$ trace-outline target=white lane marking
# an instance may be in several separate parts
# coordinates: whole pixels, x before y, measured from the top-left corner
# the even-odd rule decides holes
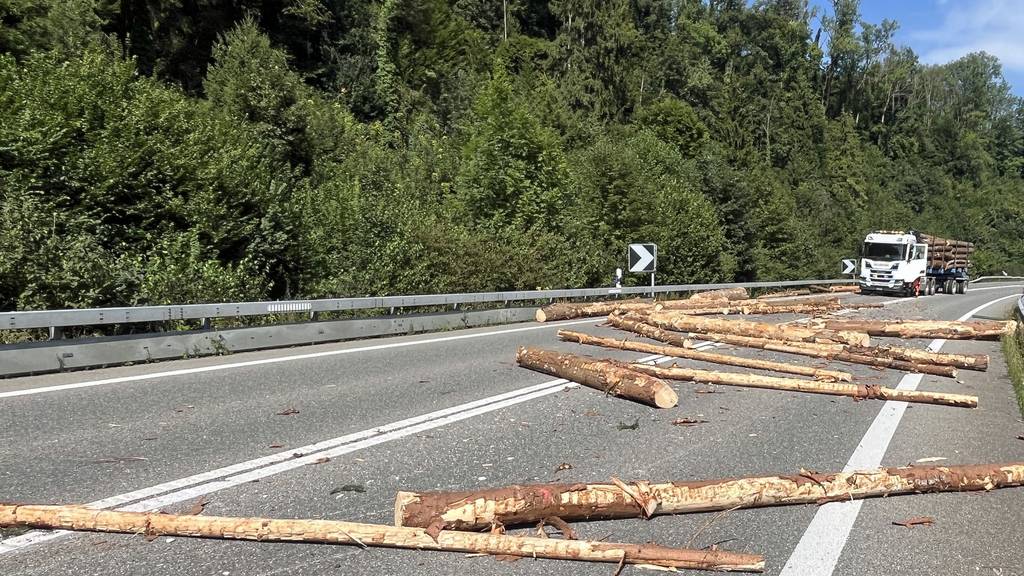
[[[853,528],[864,500],[825,503],[817,511],[781,572],[779,576],[819,576],[832,574]],[[844,471],[872,469],[879,467],[907,407],[907,402],[886,401],[846,464]],[[896,388],[903,390],[915,390],[923,378],[921,374],[906,374]],[[985,308],[1001,301],[1018,297],[1018,294],[1010,294],[990,301],[975,308],[957,320],[966,320]],[[937,353],[946,341],[938,338],[929,344],[928,349]]]
[[[92,508],[110,508],[145,498],[146,499],[117,509],[127,511],[146,511],[179,502],[307,465],[323,457],[333,457],[369,447],[548,395],[578,385],[562,378],[529,387],[411,418],[375,428],[191,476],[96,501],[85,505]],[[0,555],[52,540],[70,532],[64,531],[34,531],[0,542]],[[636,362],[660,362],[669,358],[657,355],[638,358]],[[715,347],[715,343],[705,343],[694,347],[700,349]],[[303,457],[295,458],[294,453],[303,453]]]
[[[74,389],[186,375],[299,360],[303,360],[370,351],[381,350],[499,335],[579,324],[598,322],[600,318],[590,318],[585,320],[577,320],[558,323],[547,323],[539,325],[478,333],[457,335],[410,341],[381,344],[344,349],[269,358],[150,373],[42,387],[0,392],[0,399]]]

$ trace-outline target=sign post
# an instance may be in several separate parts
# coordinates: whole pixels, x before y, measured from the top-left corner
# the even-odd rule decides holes
[[[842,259],[842,274],[850,274],[853,281],[856,281],[856,261],[853,259]]]
[[[638,243],[636,244],[629,244],[628,253],[628,271],[634,273],[650,273],[652,294],[652,299],[655,295],[655,276],[657,260],[657,245],[652,243]]]

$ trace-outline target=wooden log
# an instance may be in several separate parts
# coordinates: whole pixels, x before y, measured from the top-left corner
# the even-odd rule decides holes
[[[867,334],[857,332],[824,330],[740,320],[727,320],[692,316],[676,312],[651,312],[637,319],[664,329],[670,329],[684,332],[734,334],[744,336],[761,337],[779,340],[852,344],[867,346],[870,341]]]
[[[850,347],[840,344],[821,344],[798,342],[789,342],[722,334],[700,334],[696,336],[704,340],[780,352],[892,369],[903,371],[955,378],[958,370],[952,365],[942,365],[927,363],[920,363],[888,357],[849,352],[848,348],[868,351],[877,349],[873,347]]]
[[[928,364],[940,366],[947,366],[978,371],[986,371],[989,363],[989,356],[985,354],[959,354],[939,353],[928,350],[922,350],[911,348],[887,346],[873,346],[867,347],[847,346],[846,351],[852,354],[865,355],[882,358],[890,358],[918,364]]]
[[[749,294],[745,288],[739,287],[727,288],[696,293],[690,296],[690,300],[739,300],[750,299]]]
[[[672,408],[678,403],[678,395],[666,382],[609,361],[533,348],[520,347],[516,360],[521,366],[569,380],[602,391],[607,394],[632,400],[659,408]]]
[[[300,542],[472,553],[611,563],[650,564],[666,567],[730,571],[763,571],[763,557],[716,550],[695,550],[671,548],[650,544],[624,544],[593,541],[540,538],[432,529],[428,527],[388,526],[329,520],[280,519],[206,516],[100,510],[77,506],[25,505],[0,504],[0,526],[22,526],[46,529],[242,540],[265,542]]]
[[[829,287],[828,291],[831,293],[860,293],[860,285],[839,285]]]
[[[675,357],[704,362],[736,366],[753,369],[788,373],[812,377],[819,380],[852,382],[852,375],[846,372],[822,369],[806,366],[726,355],[701,351],[675,346],[659,345],[640,342],[598,337],[574,331],[559,330],[557,334],[563,340],[585,344]]]
[[[586,317],[605,316],[617,310],[642,310],[650,307],[652,302],[641,299],[632,299],[630,300],[594,302],[586,303],[555,303],[538,309],[535,315],[536,321],[543,322]]]
[[[744,387],[748,387],[851,397],[857,399],[873,399],[932,404],[956,407],[971,408],[977,407],[977,397],[965,395],[893,389],[874,385],[854,384],[805,380],[726,372],[719,372],[682,368],[677,366],[665,367],[635,363],[622,365],[631,369],[659,378]]]
[[[808,295],[811,293],[809,289],[795,289],[793,290],[787,290],[769,293],[759,296],[758,299],[766,300],[770,299],[794,296]]]
[[[750,304],[737,304],[723,301],[712,306],[698,307],[682,307],[672,306],[670,302],[655,304],[654,311],[679,311],[691,315],[732,315],[736,314],[749,315],[796,314],[807,314],[818,315],[845,309],[882,308],[882,303],[853,303],[845,305],[840,303],[826,304],[783,303],[773,304],[761,302]]]
[[[832,295],[821,295],[825,297],[798,298],[776,302],[769,302],[759,299],[749,299],[728,301],[724,300],[713,301],[699,300],[675,300],[659,301],[654,304],[654,310],[690,310],[723,307],[766,306],[785,306],[800,305],[821,306],[836,305],[840,303],[840,297]]]
[[[916,466],[829,473],[818,473],[801,470],[799,474],[658,483],[636,482],[519,485],[472,491],[437,492],[399,492],[396,498],[395,521],[398,525],[419,527],[437,525],[460,530],[480,530],[495,525],[532,525],[547,517],[556,516],[567,521],[618,519],[784,505],[811,504],[878,497],[937,492],[983,491],[1024,485],[1024,462],[1002,464],[949,466]]]
[[[829,330],[864,332],[872,336],[906,338],[972,339],[977,340],[997,340],[1008,334],[1012,334],[1016,326],[1016,321],[998,321],[986,320],[964,321],[906,320],[849,320],[827,319],[815,324]]]
[[[608,323],[617,328],[633,332],[646,337],[679,347],[688,348],[692,348],[692,342],[684,336],[678,332],[670,330],[665,330],[653,325],[644,322],[636,317],[622,314],[613,314],[608,316]]]

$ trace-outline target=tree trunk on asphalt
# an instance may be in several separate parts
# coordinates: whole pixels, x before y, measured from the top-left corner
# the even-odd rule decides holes
[[[863,332],[874,336],[904,338],[968,339],[983,340],[998,340],[1005,335],[1012,334],[1016,326],[1016,321],[996,321],[986,320],[964,321],[898,320],[840,320],[828,319],[816,323],[826,329]]]
[[[555,516],[568,521],[617,519],[783,505],[806,504],[932,492],[980,491],[1024,485],[1024,462],[1008,464],[949,466],[918,466],[832,473],[828,474],[805,471],[792,475],[658,483],[634,482],[518,485],[501,488],[452,492],[399,492],[396,498],[395,521],[398,525],[422,527],[440,524],[456,530],[480,530],[495,525],[531,525],[546,517]]]
[[[896,355],[907,349],[848,346],[840,344],[818,344],[799,342],[790,342],[721,334],[698,334],[698,339],[772,351],[885,368],[903,371],[928,374],[954,378],[957,373],[954,355],[942,354],[912,350],[908,356],[913,356],[920,360],[940,358],[941,362],[930,363],[905,360],[888,356],[890,354]],[[964,360],[974,361],[968,357]]]
[[[585,344],[675,357],[704,362],[736,366],[753,369],[780,372],[808,376],[820,380],[848,382],[852,380],[852,374],[845,372],[811,367],[700,351],[681,347],[652,344],[640,342],[597,337],[575,331],[559,330],[557,334],[563,340]]]
[[[648,544],[625,544],[464,532],[425,527],[400,527],[327,520],[275,519],[181,515],[88,509],[80,506],[0,505],[0,526],[25,526],[47,529],[210,538],[267,542],[305,542],[457,552],[613,563],[652,564],[659,566],[711,570],[758,571],[764,569],[762,556],[714,550],[677,549]]]
[[[749,294],[745,288],[739,287],[728,288],[696,293],[690,296],[690,300],[740,300],[749,299]]]
[[[554,303],[537,310],[535,317],[538,322],[543,322],[588,317],[603,316],[618,310],[642,310],[652,307],[652,302],[640,299],[584,303]]]
[[[521,366],[569,380],[601,391],[607,394],[628,399],[658,408],[672,408],[678,403],[678,396],[671,386],[659,379],[636,371],[611,361],[533,348],[520,348],[516,359]]]
[[[855,399],[878,399],[971,408],[977,407],[977,397],[957,394],[902,390],[882,387],[877,385],[851,384],[834,382],[826,382],[726,372],[718,372],[683,368],[675,366],[671,367],[654,366],[645,364],[624,364],[627,368],[659,378],[725,385],[851,397]]]
[[[765,295],[758,296],[758,299],[766,300],[770,299],[794,296],[808,295],[811,293],[809,289],[796,289],[763,294]]]
[[[771,302],[760,298],[728,301],[723,300],[715,301],[693,300],[671,300],[659,301],[654,304],[654,310],[686,310],[703,309],[719,307],[770,306],[793,306],[798,305],[825,306],[841,304],[838,296],[826,295],[816,297],[801,298]]]
[[[636,319],[660,328],[693,333],[718,333],[792,341],[838,343],[861,345],[867,346],[870,341],[868,335],[864,333],[788,326],[742,320],[732,320],[705,318],[672,312],[651,312]]]

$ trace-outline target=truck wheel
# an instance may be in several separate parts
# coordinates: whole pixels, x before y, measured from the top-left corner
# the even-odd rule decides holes
[[[929,296],[934,295],[935,291],[935,285],[934,278],[926,278],[926,284],[925,293]]]
[[[943,290],[945,294],[954,294],[954,282],[951,278],[945,281]]]
[[[966,280],[963,282],[961,294],[965,294],[968,290],[969,286],[969,280]]]
[[[961,281],[957,281],[956,283],[956,287],[955,289],[957,294],[961,294],[961,295],[965,293],[965,282]]]

